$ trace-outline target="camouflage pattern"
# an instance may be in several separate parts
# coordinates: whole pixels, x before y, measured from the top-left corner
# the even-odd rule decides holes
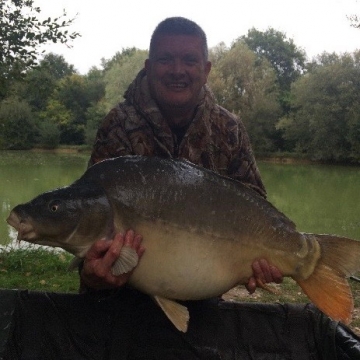
[[[172,131],[162,115],[154,100],[150,97],[145,70],[141,70],[125,94],[125,101],[113,108],[104,119],[98,131],[89,165],[107,158],[128,155],[138,155],[177,158],[185,158],[193,163],[238,180],[257,190],[262,196],[266,197],[266,192],[260,176],[245,128],[240,119],[215,103],[215,99],[209,88],[205,85],[200,95],[198,105],[193,119],[180,142]]]

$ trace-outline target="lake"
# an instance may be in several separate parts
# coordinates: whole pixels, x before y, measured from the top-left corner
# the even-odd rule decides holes
[[[347,236],[360,240],[360,167],[317,165],[276,164],[263,162],[258,162],[268,194],[268,200],[295,222],[300,231],[319,233],[329,233]],[[70,184],[82,174],[86,168],[89,154],[59,154],[38,152],[14,151],[0,151],[0,244],[7,244],[17,236],[5,220],[13,207],[20,203],[26,202],[42,192]]]

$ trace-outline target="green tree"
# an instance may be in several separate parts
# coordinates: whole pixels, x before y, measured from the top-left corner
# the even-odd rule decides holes
[[[123,100],[123,96],[129,85],[136,75],[144,66],[144,62],[148,55],[148,52],[144,50],[140,50],[136,49],[131,51],[123,50],[122,56],[117,56],[117,61],[112,63],[112,65],[105,73],[106,90],[105,95],[105,102],[108,109],[109,109],[119,102]]]
[[[277,132],[275,125],[278,119],[281,114],[279,105],[277,100],[278,96],[278,91],[275,73],[268,61],[264,59],[259,60],[254,52],[253,53],[243,41],[239,40],[232,45],[231,49],[225,50],[223,46],[218,47],[210,50],[210,58],[213,62],[213,66],[209,78],[209,83],[219,104],[241,117],[245,124],[249,133],[254,149],[259,152],[272,151],[277,150]]]
[[[265,57],[272,65],[277,75],[281,91],[289,91],[292,83],[304,72],[305,68],[306,55],[304,51],[296,46],[291,38],[288,39],[285,33],[276,30],[272,28],[267,29],[264,33],[254,28],[251,28],[246,36],[241,37],[249,47],[252,50],[260,57]]]
[[[45,109],[38,113],[39,120],[40,124],[39,144],[46,147],[49,147],[50,138],[54,138],[54,148],[58,146],[61,141],[62,132],[64,128],[65,129],[71,128],[71,125],[73,118],[71,111],[67,109],[64,105],[57,100],[50,97]]]
[[[41,11],[39,7],[34,6],[34,0],[0,0],[0,99],[4,98],[12,81],[18,78],[28,69],[36,65],[39,52],[39,46],[49,42],[58,42],[66,44],[80,35],[76,32],[69,33],[66,29],[69,25],[73,23],[74,19],[68,19],[65,10],[61,16],[54,18],[40,19],[39,15]]]
[[[105,72],[111,69],[115,64],[120,63],[122,62],[124,58],[126,58],[130,57],[139,50],[138,49],[134,47],[130,48],[123,48],[121,52],[117,51],[113,57],[109,59],[101,58],[101,63],[102,67]]]
[[[54,79],[59,80],[65,77],[77,73],[73,65],[68,63],[62,55],[51,53],[45,55],[36,68],[40,70],[47,70],[51,75]]]
[[[83,144],[85,140],[86,112],[88,107],[90,106],[90,101],[88,97],[86,79],[80,75],[75,74],[62,78],[58,83],[58,85],[52,97],[52,99],[56,101],[66,109],[66,113],[71,115],[66,122],[61,122],[60,127],[61,138],[60,141],[63,144],[68,144],[72,145]]]
[[[97,67],[92,67],[87,74],[86,73],[85,79],[87,90],[87,95],[89,102],[94,103],[98,103],[96,102],[102,101],[105,95],[105,82],[104,71],[96,68]]]
[[[35,145],[37,140],[38,130],[35,116],[34,115],[29,104],[23,100],[19,100],[16,96],[2,101],[0,104],[0,149],[7,149],[15,150],[26,149],[30,149]]]
[[[28,71],[22,81],[17,81],[15,87],[15,93],[20,97],[26,100],[32,107],[34,111],[40,111],[45,109],[48,100],[55,90],[60,79],[75,73],[74,67],[66,62],[63,56],[52,54],[48,54],[40,62],[38,66]]]
[[[277,30],[270,28],[263,32],[253,28],[249,30],[247,35],[239,38],[246,42],[250,49],[254,51],[260,59],[265,58],[271,63],[276,73],[280,89],[279,96],[279,101],[283,111],[285,113],[289,112],[290,102],[290,94],[291,84],[297,79],[298,79],[305,70],[306,55],[304,51],[296,46],[294,42],[291,38],[287,38],[286,34]]]
[[[308,154],[312,159],[332,161],[360,160],[359,146],[360,134],[360,100],[359,96],[360,90],[360,53],[338,55],[325,53],[319,56],[309,67],[308,73],[293,84],[292,93],[292,109],[289,115],[278,124],[284,131],[284,138],[291,143],[296,151]]]
[[[347,115],[347,119],[348,129],[347,139],[350,144],[350,153],[349,155],[351,160],[358,162],[360,162],[360,104],[356,102],[349,111]]]
[[[86,76],[87,94],[90,104],[87,108],[85,116],[86,118],[85,137],[85,141],[89,146],[93,145],[95,139],[96,133],[101,121],[106,114],[106,110],[104,98],[105,96],[105,82],[104,71],[94,67],[90,69],[90,70]]]
[[[104,102],[99,101],[101,102],[93,103],[87,110],[86,117],[87,119],[85,131],[85,141],[87,145],[92,146],[94,143],[97,131],[103,118],[104,118],[107,112],[105,106]]]
[[[39,124],[39,128],[38,145],[46,149],[53,149],[57,148],[60,142],[60,132],[59,128],[55,123],[47,121],[44,121]]]
[[[347,17],[350,22],[350,26],[356,28],[360,28],[360,20],[358,15],[356,14],[351,14],[353,15],[348,15]]]
[[[39,117],[41,122],[40,133],[42,140],[42,144],[48,147],[45,143],[46,139],[52,136],[56,137],[59,132],[60,136],[59,141],[62,144],[77,145],[86,142],[92,144],[95,134],[95,129],[105,114],[103,107],[103,100],[105,91],[105,87],[103,71],[92,68],[86,76],[79,75],[73,73],[58,80],[50,96],[47,98],[46,105],[39,113]],[[98,116],[97,121],[93,117]]]

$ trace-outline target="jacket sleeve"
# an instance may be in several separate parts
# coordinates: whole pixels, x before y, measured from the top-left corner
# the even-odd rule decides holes
[[[228,176],[229,176],[243,183],[257,191],[260,195],[266,198],[266,190],[261,178],[260,172],[257,165],[251,146],[250,142],[249,137],[245,128],[241,121],[239,121],[238,126],[239,146],[233,154],[232,159],[229,165],[228,170]]]
[[[102,160],[114,157],[128,155],[133,153],[131,145],[123,125],[126,115],[120,104],[118,106],[112,109],[104,118],[98,130],[90,159],[88,165],[88,167]]]

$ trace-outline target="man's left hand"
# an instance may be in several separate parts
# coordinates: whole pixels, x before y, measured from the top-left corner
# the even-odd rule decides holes
[[[247,284],[245,285],[250,294],[254,293],[259,283],[260,284],[264,284],[273,282],[276,283],[281,283],[283,280],[283,276],[279,269],[274,266],[269,264],[264,258],[259,260],[255,260],[252,265],[253,275],[249,280]]]

